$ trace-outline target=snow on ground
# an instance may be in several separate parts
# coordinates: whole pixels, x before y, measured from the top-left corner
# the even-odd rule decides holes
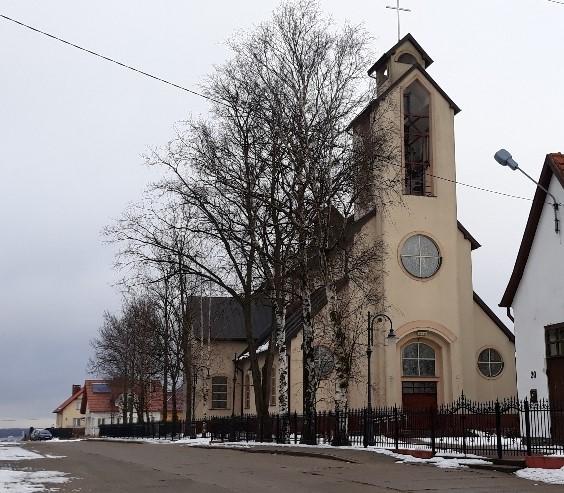
[[[377,447],[367,447],[351,446],[335,447],[328,444],[321,444],[314,447],[314,449],[339,450],[346,450],[363,451],[387,455],[397,459],[397,463],[425,463],[433,465],[440,468],[464,468],[472,464],[492,464],[482,457],[470,454],[466,455],[445,453],[446,457],[438,455],[430,459],[417,458],[412,456],[395,453],[389,449]],[[155,444],[177,444],[185,446],[208,446],[220,448],[238,448],[271,447],[282,448],[286,447],[311,449],[312,445],[306,445],[297,443],[283,444],[264,442],[213,442],[208,438],[202,438],[200,437],[196,439],[184,438],[176,440],[150,439],[138,439],[116,438],[99,439],[106,441],[127,442],[134,441]]]
[[[552,484],[564,484],[564,467],[560,469],[525,468],[520,470],[514,473],[519,477],[528,480],[547,483]]]
[[[22,448],[18,446],[12,445],[0,445],[0,461],[17,461],[22,460],[39,459],[44,457],[39,454]]]
[[[62,484],[71,479],[64,473],[56,471],[20,471],[4,469],[0,469],[0,492],[13,493],[31,493],[47,491],[57,491],[45,485]]]

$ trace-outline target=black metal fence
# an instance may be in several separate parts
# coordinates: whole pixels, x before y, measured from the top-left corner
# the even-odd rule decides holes
[[[74,439],[84,437],[85,433],[85,428],[57,428],[51,427],[53,428],[48,428],[54,438],[63,439]]]
[[[564,453],[564,406],[550,406],[547,400],[532,404],[527,401],[510,400],[480,403],[472,402],[463,396],[455,402],[432,409],[403,409],[399,407],[352,409],[342,413],[328,412],[317,412],[311,421],[316,444],[367,446],[395,449],[414,449],[427,450],[433,453],[457,453],[496,457]],[[294,413],[287,415],[275,414],[259,418],[253,415],[217,417],[191,422],[100,425],[100,436],[114,437],[161,438],[174,438],[205,436],[214,441],[253,441],[298,444],[305,435],[303,415]]]

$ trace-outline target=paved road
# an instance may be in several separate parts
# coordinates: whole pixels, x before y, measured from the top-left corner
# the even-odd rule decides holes
[[[44,443],[33,444],[26,446],[42,454],[65,455],[63,459],[45,459],[13,463],[10,467],[65,471],[76,479],[60,487],[60,492],[99,493],[114,492],[124,493],[146,491],[221,493],[278,492],[300,493],[305,492],[347,492],[457,492],[563,492],[563,487],[532,483],[504,473],[465,469],[445,470],[428,465],[396,464],[394,459],[376,454],[341,450],[338,455],[353,459],[357,463],[349,463],[328,459],[265,454],[252,454],[235,450],[194,448],[180,445],[91,441],[76,442]]]

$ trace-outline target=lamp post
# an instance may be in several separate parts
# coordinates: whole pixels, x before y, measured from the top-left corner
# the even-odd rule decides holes
[[[558,213],[559,209],[559,203],[554,195],[545,188],[519,167],[518,163],[513,159],[511,154],[506,149],[501,149],[495,153],[494,158],[501,166],[508,166],[512,171],[518,170],[551,198],[553,202],[552,206],[554,211],[554,215],[555,233],[559,235],[560,229]]]
[[[371,369],[371,359],[374,340],[374,322],[382,323],[384,319],[388,321],[390,325],[390,329],[386,337],[389,340],[395,340],[397,337],[393,329],[393,323],[390,317],[384,313],[373,315],[368,311],[367,338],[367,347],[366,349],[367,361],[367,424],[368,424],[364,439],[364,447],[374,444],[372,429],[372,392]]]

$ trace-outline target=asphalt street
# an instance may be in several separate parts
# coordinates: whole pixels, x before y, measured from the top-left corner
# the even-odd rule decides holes
[[[151,491],[214,493],[285,492],[295,493],[308,492],[347,492],[458,492],[563,492],[563,487],[531,482],[505,473],[467,469],[444,469],[422,464],[398,464],[394,458],[360,451],[331,451],[334,455],[352,462],[316,457],[291,456],[267,453],[250,453],[219,448],[209,449],[195,448],[181,445],[92,441],[72,442],[33,443],[25,446],[44,455],[61,456],[65,458],[51,458],[0,464],[0,468],[64,471],[72,476],[72,481],[56,486],[60,492],[117,492],[121,493]]]

